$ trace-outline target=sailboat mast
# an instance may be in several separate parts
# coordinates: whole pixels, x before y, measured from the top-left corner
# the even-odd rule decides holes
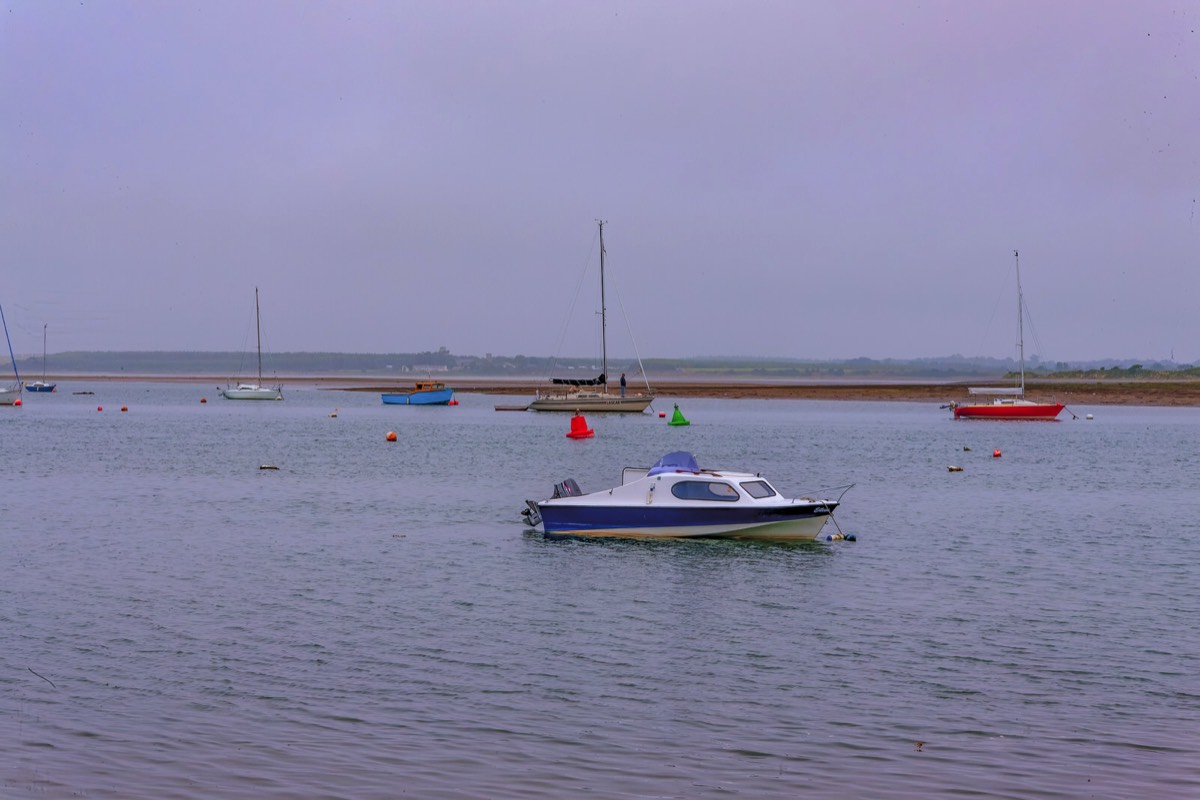
[[[261,339],[261,331],[259,307],[259,291],[257,286],[255,291],[256,303],[256,321],[258,368],[258,382],[261,387],[262,381]]]
[[[1014,250],[1014,256],[1016,264],[1016,272],[1018,292],[1018,345],[1020,376],[1020,387],[1021,395],[1024,396],[1025,384],[1025,365],[1023,335],[1023,296],[1021,286],[1019,268],[1019,254],[1017,250]]]
[[[43,355],[43,375],[42,380],[44,384],[46,375],[46,343],[47,331],[48,323],[44,325],[44,332]]]
[[[600,288],[601,310],[602,342],[602,375],[606,393],[608,384],[607,350],[606,341],[606,310],[604,284],[604,273],[605,251],[603,239],[603,229],[604,221],[598,219],[600,246]]]

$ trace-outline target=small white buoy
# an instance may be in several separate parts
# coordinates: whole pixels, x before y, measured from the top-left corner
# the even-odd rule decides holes
[[[260,470],[278,470],[279,468],[278,466],[266,464],[264,464],[259,467]]]
[[[336,418],[338,415],[338,409],[336,406],[334,412],[330,413],[329,416],[331,418]]]
[[[949,465],[947,468],[949,472],[959,472],[963,471],[963,467],[954,465]]]
[[[1093,415],[1089,413],[1090,414],[1086,414],[1085,419],[1088,420],[1092,420],[1094,419]]]

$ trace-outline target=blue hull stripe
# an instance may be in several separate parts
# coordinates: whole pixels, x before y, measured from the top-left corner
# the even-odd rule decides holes
[[[752,508],[691,508],[647,506],[643,508],[538,504],[545,532],[563,532],[614,529],[685,529],[690,527],[715,526],[759,525],[827,516],[838,505],[832,502],[827,506],[813,506],[805,505],[783,506],[772,509]]]

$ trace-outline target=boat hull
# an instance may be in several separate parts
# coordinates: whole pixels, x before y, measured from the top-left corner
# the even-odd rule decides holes
[[[0,387],[0,406],[14,406],[21,397],[21,386],[17,384],[5,387]]]
[[[222,395],[227,399],[234,400],[283,400],[281,388],[274,388],[254,386],[241,386],[234,388],[228,388],[222,391]]]
[[[1066,406],[1060,403],[1004,403],[1000,404],[971,404],[954,406],[953,415],[955,419],[1021,420],[1036,421],[1054,421]]]
[[[615,412],[636,413],[643,412],[655,399],[653,395],[642,394],[621,396],[595,392],[569,392],[560,394],[552,393],[540,395],[528,405],[528,410],[591,413]]]
[[[811,540],[818,537],[837,502],[819,503],[796,502],[769,508],[737,509],[631,507],[537,504],[546,536],[633,538],[720,538],[776,540]]]
[[[381,394],[382,403],[393,405],[447,405],[453,398],[453,389],[449,388],[434,390],[415,391],[406,393],[387,393]]]

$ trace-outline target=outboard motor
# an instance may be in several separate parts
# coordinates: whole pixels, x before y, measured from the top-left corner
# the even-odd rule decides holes
[[[583,494],[576,480],[572,478],[568,478],[563,481],[556,483],[554,487],[553,498],[558,498],[571,496],[575,496]]]

